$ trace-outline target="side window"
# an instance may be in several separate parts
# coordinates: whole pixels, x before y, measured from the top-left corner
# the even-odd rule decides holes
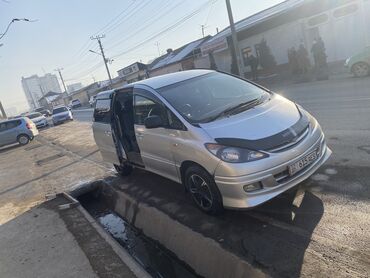
[[[6,130],[6,123],[0,123],[0,132],[2,132]]]
[[[165,123],[167,122],[167,118],[165,114],[165,112],[162,105],[152,100],[139,95],[135,95],[134,104],[134,110],[135,108],[134,116],[134,120],[135,124],[140,125],[144,125],[144,121],[147,117],[156,115],[161,117]]]
[[[184,125],[178,118],[178,117],[169,110],[167,110],[168,120],[168,127],[172,129],[183,130],[185,130],[186,129]]]
[[[6,125],[6,129],[8,130],[14,128],[18,126],[18,122],[17,124],[18,121],[10,121],[12,122],[7,122]]]
[[[111,121],[111,110],[110,106],[111,104],[111,100],[109,99],[98,99],[96,102],[95,106],[94,115],[94,120],[95,122],[110,123]]]

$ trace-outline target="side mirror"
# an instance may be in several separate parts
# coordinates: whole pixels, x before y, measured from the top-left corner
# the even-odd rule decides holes
[[[144,122],[145,127],[149,129],[155,128],[163,126],[163,123],[161,117],[157,115],[152,115],[154,116],[150,116],[145,119]]]

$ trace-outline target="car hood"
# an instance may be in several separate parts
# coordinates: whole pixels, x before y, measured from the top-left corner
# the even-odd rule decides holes
[[[274,94],[270,100],[251,109],[235,115],[208,123],[200,124],[200,127],[204,129],[215,141],[222,144],[240,147],[246,147],[256,149],[269,149],[277,146],[292,140],[304,130],[307,128],[309,122],[307,116],[299,111],[296,105],[292,102],[279,95]]]
[[[54,118],[55,117],[59,117],[68,116],[69,115],[69,111],[64,111],[66,112],[62,112],[57,114],[53,114],[52,117]]]
[[[45,119],[45,117],[43,116],[39,116],[41,117],[37,117],[30,120],[34,122],[39,122]]]

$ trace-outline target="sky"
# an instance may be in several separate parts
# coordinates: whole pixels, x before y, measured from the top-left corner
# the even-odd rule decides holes
[[[78,82],[88,85],[94,81],[106,80],[107,76],[101,57],[88,50],[99,51],[97,41],[89,38],[101,34],[106,34],[102,41],[106,56],[114,61],[109,65],[112,76],[117,76],[117,70],[137,61],[147,62],[165,53],[168,48],[175,49],[189,42],[202,37],[201,25],[205,25],[205,35],[214,35],[217,27],[220,31],[230,25],[224,0],[77,0],[0,0],[0,34],[4,32],[6,27],[13,18],[27,18],[36,22],[16,22],[10,27],[9,31],[0,42],[0,78],[0,99],[7,110],[17,107],[17,112],[23,112],[29,108],[21,85],[21,78],[30,76],[34,74],[55,73],[55,68],[63,68],[62,73],[67,85]],[[281,0],[231,0],[232,9],[235,22],[283,1]]]

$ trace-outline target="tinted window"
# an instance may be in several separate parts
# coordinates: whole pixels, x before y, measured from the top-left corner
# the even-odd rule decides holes
[[[17,127],[19,124],[20,126],[21,121],[19,120],[15,121],[12,121],[0,123],[0,131],[3,131],[11,129]]]
[[[57,108],[53,110],[53,114],[56,114],[68,111],[69,110],[65,107],[61,107]]]
[[[94,120],[97,122],[111,123],[111,110],[110,106],[111,104],[111,100],[109,99],[100,99],[96,101],[96,104],[94,112]]]
[[[134,123],[140,125],[144,125],[144,121],[147,117],[156,115],[161,117],[164,122],[166,122],[166,119],[165,112],[162,105],[147,98],[137,95],[135,97],[135,101],[134,106],[135,112]]]
[[[192,123],[197,123],[206,122],[211,118],[229,108],[239,104],[258,99],[268,93],[264,90],[244,80],[229,75],[218,73],[210,73],[165,87],[157,90],[182,116]]]

